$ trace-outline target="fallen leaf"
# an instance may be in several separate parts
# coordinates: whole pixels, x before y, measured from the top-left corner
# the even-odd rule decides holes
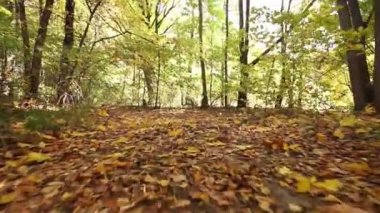
[[[341,168],[347,171],[353,172],[359,175],[365,175],[369,173],[370,172],[370,168],[366,162],[360,162],[356,163],[345,163],[341,165]]]
[[[169,185],[170,181],[168,180],[160,180],[159,183],[161,186],[165,187]]]
[[[302,206],[298,205],[294,203],[288,203],[289,210],[293,212],[303,212],[303,210]]]
[[[357,208],[350,206],[346,204],[338,204],[334,205],[321,207],[319,209],[318,208],[319,212],[328,213],[368,213],[367,211]]]
[[[293,173],[288,167],[284,166],[282,168],[281,166],[278,170],[279,174],[284,175],[284,176],[291,175]]]
[[[177,175],[172,175],[171,178],[172,178],[174,182],[178,183],[183,181],[187,181],[187,179],[185,175],[179,174]]]
[[[272,211],[271,206],[273,204],[274,200],[268,197],[260,196],[256,195],[255,198],[258,202],[259,206],[264,212],[273,213],[273,209]]]
[[[345,135],[342,130],[342,129],[339,128],[335,130],[333,134],[334,136],[340,139],[344,139]]]
[[[301,193],[305,193],[310,191],[311,187],[311,182],[309,178],[300,176],[298,177],[297,178],[297,192]]]
[[[16,193],[15,192],[11,192],[13,193],[10,193],[3,195],[0,196],[0,205],[2,205],[10,203],[14,201],[16,197]]]
[[[225,146],[226,144],[220,141],[216,141],[212,142],[206,143],[208,146],[215,147]]]
[[[182,199],[180,200],[176,200],[173,207],[176,208],[186,207],[187,206],[191,204],[191,201],[190,200]]]
[[[28,163],[32,163],[36,162],[39,163],[47,161],[51,159],[48,155],[41,153],[33,152],[29,152],[26,157],[25,160]]]
[[[201,151],[196,147],[190,146],[188,147],[187,148],[186,153],[197,153]]]
[[[343,118],[340,122],[340,126],[343,127],[353,127],[355,126],[357,122],[357,118],[353,115],[350,115],[350,116]]]
[[[183,130],[181,129],[174,129],[170,131],[169,130],[168,135],[171,137],[177,137],[182,135],[183,134]]]
[[[318,142],[322,142],[322,143],[327,141],[327,136],[326,135],[321,133],[317,133],[316,136],[316,138]]]
[[[107,128],[103,125],[99,125],[95,128],[100,131],[105,132],[107,131]]]
[[[210,202],[210,198],[206,193],[200,192],[196,191],[198,192],[191,192],[189,193],[192,199],[197,199],[201,200],[206,203],[209,203]]]
[[[343,185],[339,180],[335,179],[328,179],[330,180],[325,180],[321,182],[316,182],[312,185],[322,189],[329,191],[335,192],[339,190]]]
[[[109,115],[107,111],[103,109],[99,109],[97,114],[102,117],[109,117]]]

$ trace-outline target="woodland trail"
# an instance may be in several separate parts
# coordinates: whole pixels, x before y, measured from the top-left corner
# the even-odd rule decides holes
[[[0,212],[95,212],[312,212],[376,212],[380,207],[380,160],[379,119],[366,115],[354,117],[332,114],[321,115],[302,113],[291,114],[216,110],[136,110],[115,108],[95,109],[90,118],[92,122],[83,128],[66,128],[57,135],[42,135],[42,142],[31,144],[19,142],[0,146]]]

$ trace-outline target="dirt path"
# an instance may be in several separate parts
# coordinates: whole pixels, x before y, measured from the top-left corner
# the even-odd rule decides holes
[[[264,113],[248,114],[241,112],[181,110],[140,110],[105,109],[94,112],[87,127],[82,129],[67,129],[61,132],[59,137],[43,136],[43,141],[34,145],[18,143],[0,147],[0,212],[41,212],[54,210],[58,212],[249,212],[299,212],[316,210],[320,212],[376,212],[380,203],[380,145],[376,140],[376,129],[358,132],[361,124],[348,125],[340,130],[343,135],[339,140],[339,120],[335,120],[330,116],[315,117],[305,114],[289,116],[278,114],[269,115]],[[380,122],[366,118],[361,119],[376,126]],[[37,154],[34,159],[30,156],[31,152]]]

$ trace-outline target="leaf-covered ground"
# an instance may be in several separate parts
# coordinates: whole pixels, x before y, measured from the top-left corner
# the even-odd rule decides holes
[[[347,115],[336,113],[328,113],[321,115],[306,113],[288,113],[255,111],[195,110],[137,110],[114,108],[95,109],[87,116],[84,127],[69,127],[43,133],[32,133],[26,130],[23,122],[13,122],[9,132],[3,134],[0,144],[0,212],[92,212],[377,212],[380,206],[380,119],[370,115]],[[65,125],[65,119],[58,119],[56,123]]]

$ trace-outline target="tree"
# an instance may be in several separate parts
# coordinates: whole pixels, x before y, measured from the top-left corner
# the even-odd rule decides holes
[[[65,28],[64,26],[65,35],[63,41],[63,47],[61,56],[60,67],[60,71],[58,80],[57,91],[57,96],[59,104],[62,104],[63,96],[69,89],[69,80],[73,76],[68,76],[72,73],[71,69],[73,69],[72,64],[70,60],[70,53],[72,53],[72,49],[74,44],[74,22],[75,0],[66,0],[65,9],[66,16],[65,19]]]
[[[248,100],[247,96],[248,88],[248,80],[249,76],[247,68],[248,68],[249,43],[249,26],[250,4],[250,0],[246,0],[245,12],[245,19],[244,16],[244,11],[243,0],[239,0],[239,28],[242,34],[240,38],[239,48],[240,52],[240,88],[238,94],[238,107],[246,107],[247,105]]]
[[[40,20],[40,24],[35,42],[32,60],[30,75],[30,84],[29,95],[33,97],[37,97],[38,96],[38,92],[40,81],[41,68],[42,64],[42,60],[43,48],[45,43],[50,17],[52,13],[54,2],[54,0],[46,0],[46,1]]]
[[[30,86],[28,82],[31,74],[30,72],[31,70],[30,65],[31,67],[31,48],[29,34],[28,26],[25,8],[25,0],[16,0],[15,10],[16,12],[16,16],[18,19],[20,23],[20,27],[22,40],[23,58],[24,70],[24,79],[26,84],[24,90],[25,88],[25,94],[29,93],[27,91]]]
[[[229,0],[225,0],[225,41],[224,60],[224,81],[222,85],[223,85],[224,103],[225,107],[227,107],[229,106],[228,93],[228,73],[228,54],[229,36]]]
[[[202,97],[201,106],[202,108],[206,108],[209,106],[208,103],[207,86],[206,75],[206,71],[203,47],[203,9],[202,0],[198,0],[199,18],[198,28],[199,38],[199,46],[200,44],[199,51],[200,55],[199,58],[201,67],[202,83]]]
[[[347,41],[346,59],[348,64],[351,86],[352,93],[353,93],[355,109],[357,111],[363,110],[371,101],[372,88],[369,75],[364,47],[361,39],[351,38],[347,38],[346,43]],[[337,0],[338,12],[339,20],[341,29],[346,32],[357,29],[361,26],[363,26],[363,22],[361,16],[359,5],[357,0]]]
[[[375,13],[375,54],[374,71],[374,75],[373,79],[374,85],[374,104],[376,108],[378,113],[380,113],[380,2],[376,0],[374,1]]]

